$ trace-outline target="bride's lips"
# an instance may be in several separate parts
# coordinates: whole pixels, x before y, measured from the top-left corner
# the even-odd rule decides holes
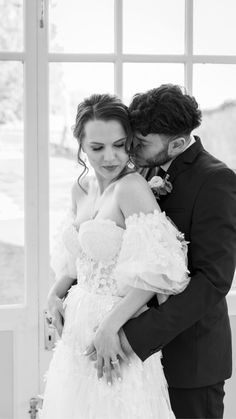
[[[103,168],[109,171],[111,171],[115,170],[118,166],[119,165],[115,165],[111,166],[103,166]]]

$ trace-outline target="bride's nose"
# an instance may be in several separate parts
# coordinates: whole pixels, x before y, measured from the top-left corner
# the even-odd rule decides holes
[[[115,151],[111,148],[113,147],[107,147],[106,149],[105,147],[104,154],[104,161],[107,162],[112,162],[115,157]]]

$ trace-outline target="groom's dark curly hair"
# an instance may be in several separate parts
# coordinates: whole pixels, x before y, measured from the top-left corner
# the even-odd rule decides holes
[[[177,85],[169,84],[164,84],[159,87],[150,90],[145,93],[135,94],[129,107],[132,129],[139,132],[144,136],[145,136],[151,133],[163,134],[168,136],[183,135],[188,135],[201,124],[202,114],[194,97],[187,94],[185,89]]]

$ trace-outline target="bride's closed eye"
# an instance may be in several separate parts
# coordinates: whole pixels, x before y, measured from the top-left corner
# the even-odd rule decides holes
[[[103,149],[103,146],[99,146],[101,147],[95,147],[97,148],[91,147],[93,151],[99,151]],[[115,146],[113,147],[120,148],[125,146],[125,143],[122,143],[120,144],[113,145]]]

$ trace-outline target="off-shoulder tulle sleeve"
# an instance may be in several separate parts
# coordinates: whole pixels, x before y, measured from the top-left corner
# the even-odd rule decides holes
[[[150,290],[160,294],[169,295],[179,293],[185,289],[189,282],[187,263],[187,243],[184,239],[184,237],[167,217],[164,212],[156,210],[152,213],[146,214],[141,213],[130,216],[126,219],[126,229],[123,235],[123,240],[115,271],[115,275],[120,290],[127,290],[127,286]]]
[[[72,278],[77,278],[76,264],[76,260],[78,256],[78,252],[80,251],[79,244],[77,237],[77,232],[75,226],[75,216],[73,212],[69,211],[67,215],[65,216],[58,229],[53,241],[54,241],[53,249],[51,254],[50,265],[53,270],[55,274],[55,280],[59,279],[63,276],[68,276]]]

